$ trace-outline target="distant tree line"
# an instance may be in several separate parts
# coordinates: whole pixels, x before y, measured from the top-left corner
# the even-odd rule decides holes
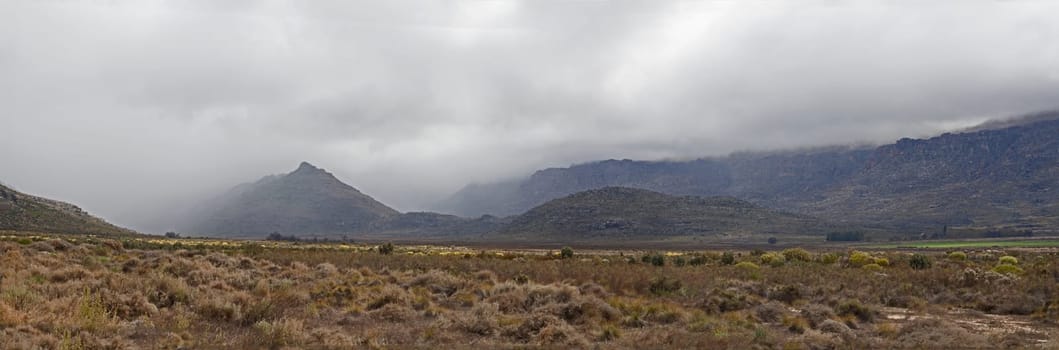
[[[266,240],[271,241],[300,242],[322,243],[335,242],[347,242],[345,243],[353,242],[352,238],[348,236],[343,236],[340,238],[323,238],[317,237],[307,238],[299,237],[295,235],[284,235],[278,232],[273,232],[266,237]]]
[[[266,240],[271,241],[279,241],[298,242],[302,240],[295,235],[285,236],[278,232],[273,232],[266,237]]]
[[[988,238],[1011,237],[1033,237],[1033,230],[1024,230],[1002,231],[992,230],[986,232],[983,236]]]
[[[827,234],[826,239],[828,241],[864,241],[864,232],[832,232]]]

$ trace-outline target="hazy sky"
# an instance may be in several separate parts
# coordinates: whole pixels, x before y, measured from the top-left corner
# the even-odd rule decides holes
[[[888,142],[903,136],[922,137],[997,117],[1059,107],[1059,1],[677,1],[312,1],[0,0],[0,180],[21,190],[68,201],[119,224],[157,231],[156,215],[207,193],[272,174],[292,171],[303,159],[327,169],[348,183],[401,210],[420,209],[467,184],[526,174],[539,168],[607,158],[658,159],[719,155],[727,152],[863,142]]]

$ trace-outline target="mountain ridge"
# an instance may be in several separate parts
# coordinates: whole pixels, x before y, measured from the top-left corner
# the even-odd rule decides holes
[[[703,240],[713,241],[732,238],[755,239],[764,242],[767,236],[822,236],[840,228],[815,218],[769,209],[732,197],[674,196],[648,190],[614,186],[580,192],[546,202],[514,218],[511,223],[497,232],[492,238],[526,239],[535,240],[597,241],[622,240],[652,241],[678,239]]]
[[[222,236],[263,236],[271,233],[294,234],[332,234],[354,232],[365,229],[378,219],[398,215],[397,211],[337,179],[331,173],[303,161],[295,170],[283,175],[269,175],[251,183],[240,184],[220,196],[209,201],[181,231],[193,234],[204,234]]]
[[[100,218],[91,215],[76,205],[65,202],[28,194],[18,191],[6,185],[0,184],[0,230],[79,234],[89,234],[109,236],[125,236],[138,234],[137,232],[111,224]]]
[[[925,139],[904,138],[891,144],[874,147],[835,147],[794,152],[735,153],[728,156],[679,161],[605,160],[537,171],[526,178],[491,184],[469,185],[451,196],[437,209],[463,216],[517,214],[549,200],[582,191],[609,186],[621,186],[646,189],[672,195],[732,196],[764,206],[850,223],[868,224],[909,231],[938,230],[950,225],[1014,227],[1056,230],[1059,224],[1055,202],[1059,202],[1059,183],[1059,140],[1059,111],[1031,115],[1012,123],[986,125],[975,131],[948,133]]]

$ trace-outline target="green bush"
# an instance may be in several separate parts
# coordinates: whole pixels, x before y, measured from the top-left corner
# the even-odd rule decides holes
[[[1024,273],[1023,269],[1015,265],[1009,264],[1000,264],[992,269],[992,271],[997,273],[1011,275],[1020,275]]]
[[[852,265],[858,267],[871,263],[874,263],[874,258],[870,254],[863,252],[858,251],[854,251],[850,253],[849,262]]]
[[[877,257],[875,258],[874,259],[874,264],[885,267],[885,266],[889,266],[890,264],[889,260],[887,258]]]
[[[691,259],[690,258],[688,263],[693,266],[697,266],[704,265],[707,263],[707,259],[705,256],[701,255],[695,255]]]
[[[762,264],[766,264],[775,267],[783,266],[786,262],[784,255],[777,253],[765,253],[760,256],[760,260]]]
[[[682,256],[676,256],[673,260],[673,264],[676,266],[681,267],[686,265],[687,263],[686,259]]]
[[[999,259],[999,264],[1004,265],[1018,265],[1018,259],[1012,256],[1001,256]]]
[[[837,254],[833,253],[825,253],[820,255],[818,259],[820,263],[828,265],[834,264],[838,262],[840,258],[841,257]]]
[[[931,260],[927,256],[920,254],[914,254],[909,261],[909,266],[912,268],[917,270],[931,268],[932,264]]]
[[[680,280],[663,276],[662,277],[656,278],[652,280],[649,289],[651,293],[658,295],[673,293],[678,291],[682,288],[682,284]]]
[[[561,248],[560,254],[560,258],[563,259],[568,259],[573,257],[574,256],[574,252],[572,248],[568,246]]]
[[[664,255],[657,253],[656,253],[650,256],[650,262],[653,266],[657,266],[660,267],[665,265],[665,259]]]
[[[388,255],[392,254],[395,250],[395,246],[391,243],[388,242],[378,247],[378,251],[379,253],[384,255]]]
[[[722,264],[729,265],[735,264],[735,257],[733,253],[729,252],[725,251],[727,252],[724,252],[720,260]]]
[[[782,251],[784,258],[788,261],[793,261],[807,262],[812,261],[812,254],[808,251],[804,249],[800,248],[790,248]]]
[[[947,257],[949,260],[958,261],[965,261],[967,258],[967,254],[961,251],[956,251],[948,254]]]
[[[862,266],[862,270],[863,269],[870,271],[879,271],[883,270],[882,266],[878,264],[874,263],[869,263],[871,264],[866,264]]]

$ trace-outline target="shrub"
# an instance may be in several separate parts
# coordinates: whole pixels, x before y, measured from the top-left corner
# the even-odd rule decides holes
[[[707,261],[706,257],[702,255],[695,255],[691,259],[690,258],[688,263],[693,266],[696,266],[705,265]]]
[[[992,269],[991,271],[1002,274],[1011,275],[1020,275],[1024,273],[1024,270],[1017,266],[1010,264],[1000,264]]]
[[[862,268],[863,269],[870,271],[882,271],[883,269],[881,265],[875,263],[871,263],[869,264],[863,265]]]
[[[913,269],[919,270],[924,269],[931,268],[932,264],[931,260],[926,255],[918,254],[914,254],[909,261],[909,266]]]
[[[858,251],[854,251],[850,253],[849,259],[849,263],[854,266],[859,267],[870,263],[874,263],[874,258],[870,254],[863,252]]]
[[[395,250],[395,248],[393,244],[389,242],[386,243],[378,247],[378,251],[379,253],[384,255],[388,255],[392,254]]]
[[[1005,255],[1007,256],[1001,256],[999,259],[999,264],[1004,265],[1018,265],[1018,261],[1015,257]]]
[[[760,269],[760,267],[752,262],[748,262],[744,261],[737,264],[735,264],[735,267],[740,270],[747,271],[756,271]]]
[[[735,257],[733,253],[725,251],[722,255],[720,260],[722,264],[729,265],[735,264]]]
[[[869,307],[863,304],[858,300],[852,299],[854,300],[846,300],[835,307],[835,313],[841,316],[851,315],[856,317],[863,322],[871,322],[874,318],[874,311]]]
[[[560,258],[563,259],[568,259],[573,257],[574,256],[574,252],[572,248],[568,246],[561,248],[560,254]]]
[[[887,258],[877,257],[878,258],[874,258],[874,264],[881,266],[889,266],[890,264],[889,260]]]
[[[673,260],[673,264],[676,266],[680,267],[684,266],[688,263],[687,262],[683,256],[676,256]]]
[[[649,287],[650,292],[654,294],[659,295],[667,294],[679,291],[682,287],[682,284],[680,280],[663,276],[653,279]]]
[[[963,261],[967,259],[967,254],[961,251],[956,251],[948,254],[947,257],[949,260],[958,261]]]
[[[621,337],[621,332],[619,328],[613,325],[604,326],[600,335],[598,339],[600,341],[605,342],[617,339]]]
[[[828,265],[834,264],[838,262],[840,258],[841,257],[837,254],[833,253],[825,253],[820,255],[818,259],[820,263]]]
[[[776,253],[766,253],[759,256],[762,263],[775,267],[779,267],[785,264],[786,260],[783,255]]]
[[[781,251],[786,260],[793,261],[808,262],[812,260],[812,254],[808,251],[804,249],[800,248],[791,248]]]
[[[255,323],[253,327],[258,333],[258,339],[262,344],[272,348],[279,348],[280,346],[297,344],[305,340],[306,334],[304,325],[302,320],[285,318],[274,322],[260,321]]]
[[[657,266],[660,267],[665,265],[665,259],[663,255],[658,253],[657,253],[650,255],[650,262],[653,266]]]

